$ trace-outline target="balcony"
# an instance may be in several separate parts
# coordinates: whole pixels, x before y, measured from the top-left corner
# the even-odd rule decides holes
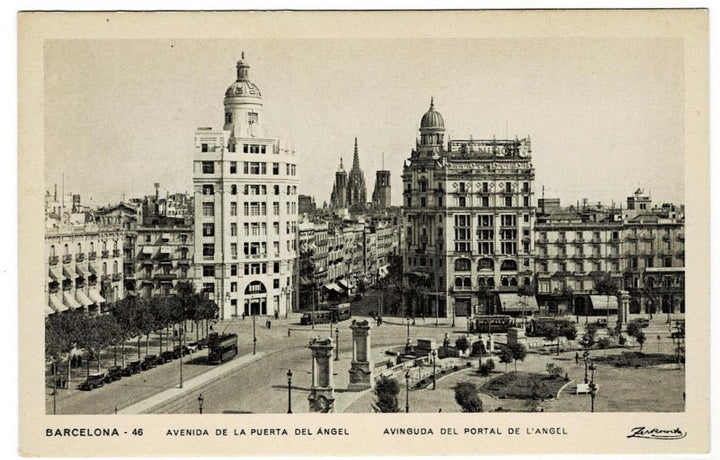
[[[177,279],[177,275],[176,274],[168,273],[162,273],[154,275],[156,276],[153,277],[158,280],[172,280]]]
[[[80,254],[76,254],[75,258],[76,262],[80,262],[84,261],[85,257],[86,256],[82,253],[78,253]]]
[[[50,286],[48,290],[49,290],[49,293],[53,294],[59,292],[59,285],[55,284],[51,286]]]
[[[122,276],[121,274],[117,273],[116,274],[112,274],[111,277],[112,281],[117,281],[121,280]]]
[[[537,240],[536,239],[536,244],[548,244],[548,242],[547,238],[541,238]]]
[[[95,278],[89,278],[88,281],[88,285],[91,286],[95,286],[97,283],[97,279]]]
[[[566,238],[558,238],[556,241],[557,244],[566,244],[568,242]]]
[[[614,245],[622,243],[620,242],[622,241],[618,238],[613,238],[609,240],[609,243]]]
[[[63,264],[67,264],[71,262],[72,260],[72,256],[70,255],[64,255],[62,259]]]
[[[120,250],[118,249],[114,249],[112,253],[113,257],[119,257],[120,255]]]
[[[104,274],[106,275],[101,275],[101,281],[105,282],[110,281],[111,278],[110,275]]]
[[[593,239],[589,241],[594,244],[598,244],[602,243],[602,240],[598,237],[593,237]]]
[[[48,260],[50,265],[57,265],[59,261],[59,256],[50,256]]]
[[[104,250],[102,251],[101,252],[101,256],[104,260],[105,259],[109,257],[109,250]]]
[[[97,253],[93,251],[93,252],[88,253],[88,259],[91,260],[95,260],[97,255]]]

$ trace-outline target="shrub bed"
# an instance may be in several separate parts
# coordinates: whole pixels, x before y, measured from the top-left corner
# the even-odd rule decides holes
[[[677,363],[677,357],[673,355],[663,354],[649,354],[632,351],[628,352],[624,352],[619,355],[601,356],[594,357],[593,360],[600,363],[609,364],[618,367],[641,367],[665,364],[670,364]]]
[[[566,382],[563,378],[557,377],[553,377],[543,374],[520,372],[509,372],[492,379],[486,383],[481,387],[481,391],[499,398],[500,399],[553,399],[559,390]]]

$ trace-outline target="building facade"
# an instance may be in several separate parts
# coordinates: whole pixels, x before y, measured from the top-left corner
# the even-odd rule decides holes
[[[243,57],[237,64],[237,79],[225,92],[224,105],[225,122],[222,130],[200,128],[196,131],[193,174],[195,213],[195,277],[203,291],[219,305],[222,319],[242,315],[287,315],[293,308],[297,283],[297,160],[295,152],[288,144],[265,133],[262,96],[259,88],[249,80],[249,67]]]
[[[389,208],[391,205],[391,200],[390,171],[386,170],[378,170],[376,173],[376,180],[372,198],[373,209],[382,210]]]
[[[427,287],[435,301],[428,314],[466,316],[476,312],[495,312],[499,307],[506,311],[523,308],[528,311],[538,308],[529,299],[521,306],[517,294],[519,287],[533,285],[534,263],[534,244],[532,238],[535,220],[534,193],[534,169],[531,162],[530,139],[451,140],[444,143],[444,119],[431,102],[430,109],[421,119],[420,136],[403,171],[405,251],[404,271],[413,284],[421,283]],[[495,293],[513,294],[505,299]]]

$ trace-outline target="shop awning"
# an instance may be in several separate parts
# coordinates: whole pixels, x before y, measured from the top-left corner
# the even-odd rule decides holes
[[[45,306],[45,316],[47,316],[56,313],[55,310],[48,306]]]
[[[161,254],[170,254],[173,252],[173,248],[169,246],[161,246],[160,251]]]
[[[313,281],[310,279],[306,277],[300,277],[300,284],[303,285],[309,285],[313,284]]]
[[[615,296],[595,295],[589,295],[592,306],[594,310],[617,310],[618,308],[617,298]]]
[[[59,267],[49,267],[49,277],[55,281],[60,281],[64,278],[61,273]]]
[[[93,301],[89,299],[87,295],[82,291],[77,289],[76,294],[76,299],[82,306],[87,307],[88,307],[94,303]]]
[[[83,265],[76,265],[76,269],[78,273],[81,277],[86,277],[88,274],[88,270],[87,268],[82,266]]]
[[[98,304],[103,303],[106,301],[100,294],[96,289],[90,289],[89,292],[89,296],[93,301],[93,302]]]
[[[65,276],[66,277],[72,279],[76,278],[78,276],[76,272],[69,267],[67,266],[63,266],[63,273]]]
[[[97,275],[98,274],[100,270],[99,269],[95,263],[90,263],[89,266],[89,271],[93,274]]]
[[[63,298],[64,304],[70,308],[75,309],[80,308],[83,306],[75,300],[72,296],[67,293],[69,292],[63,292]]]
[[[342,288],[335,283],[331,283],[324,285],[324,288],[328,290],[333,290],[339,293],[343,293],[344,291]]]
[[[50,306],[57,312],[62,312],[68,310],[68,306],[67,308],[59,299],[54,296],[50,296]]]
[[[352,283],[347,281],[348,280],[339,280],[337,283],[339,286],[345,290],[349,290],[353,288],[354,287]]]
[[[521,296],[516,293],[502,293],[498,294],[500,301],[501,307],[504,312],[532,312],[539,311],[539,308],[535,296]]]

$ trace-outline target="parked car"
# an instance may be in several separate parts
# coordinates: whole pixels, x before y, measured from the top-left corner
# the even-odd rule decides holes
[[[207,347],[208,341],[207,337],[205,337],[196,342],[198,346],[198,350],[202,350],[202,349]]]
[[[143,370],[147,370],[153,368],[157,366],[157,356],[155,355],[146,355],[144,359],[141,366]]]
[[[640,318],[635,321],[643,328],[644,328],[649,326],[649,320],[646,318]]]
[[[111,382],[116,380],[120,380],[122,376],[122,368],[119,366],[110,366],[107,370],[106,378],[105,379],[105,383],[111,383]]]
[[[94,373],[89,375],[85,381],[79,387],[81,390],[90,391],[95,388],[103,387],[105,381],[106,375],[105,373]]]
[[[124,369],[122,371],[122,375],[125,376],[130,376],[139,373],[142,369],[141,361],[139,360],[135,360],[137,361],[132,361],[128,363]]]
[[[606,318],[599,318],[601,319],[597,319],[596,324],[600,327],[604,327],[605,329],[608,325],[608,322]]]
[[[176,345],[173,350],[173,355],[175,359],[180,358],[181,354],[183,356],[189,354],[190,352],[187,346],[184,346]]]
[[[198,342],[190,342],[186,346],[190,353],[194,353],[198,351],[200,349],[199,346]]]
[[[174,354],[171,350],[166,350],[161,353],[159,358],[158,359],[158,363],[160,364],[169,362],[173,360],[174,358]]]

